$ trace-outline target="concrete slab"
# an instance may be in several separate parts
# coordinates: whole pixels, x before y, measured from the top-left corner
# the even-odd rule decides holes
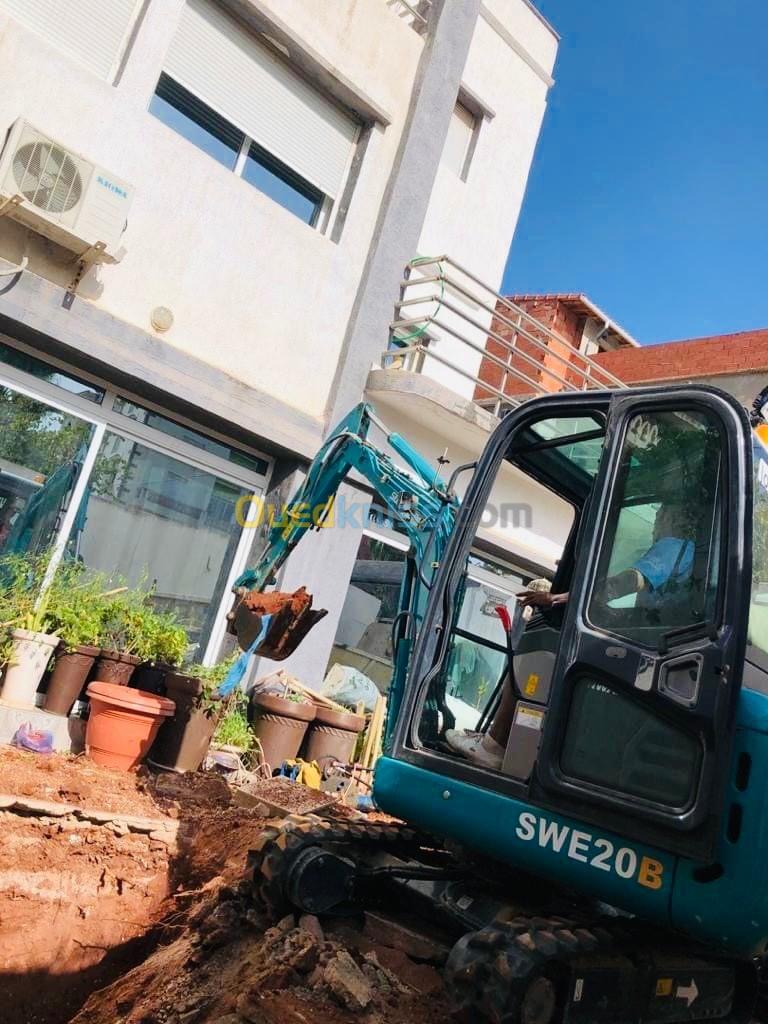
[[[86,723],[83,719],[52,714],[42,709],[20,707],[0,701],[0,744],[10,743],[18,728],[25,723],[30,723],[33,728],[50,732],[53,737],[53,746],[56,751],[66,753],[80,753],[84,749],[85,727]]]

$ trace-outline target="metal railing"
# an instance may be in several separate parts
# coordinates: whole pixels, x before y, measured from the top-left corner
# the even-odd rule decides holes
[[[410,13],[413,19],[413,26],[420,32],[424,30],[428,24],[433,0],[388,0],[391,7],[399,7]]]
[[[390,329],[389,348],[382,355],[382,367],[422,373],[440,381],[496,415],[534,395],[554,392],[625,387],[622,381],[524,309],[503,296],[445,254],[438,257],[417,257],[407,265]]]

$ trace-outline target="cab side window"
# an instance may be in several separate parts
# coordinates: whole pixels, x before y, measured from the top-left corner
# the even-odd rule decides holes
[[[588,609],[588,617],[592,625],[648,647],[655,647],[665,634],[714,620],[720,557],[720,529],[722,493],[722,436],[716,419],[695,410],[637,415],[630,421],[623,447],[609,520]]]

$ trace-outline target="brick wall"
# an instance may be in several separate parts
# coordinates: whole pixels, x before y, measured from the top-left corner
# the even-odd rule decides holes
[[[594,360],[627,383],[684,380],[748,373],[768,372],[768,328],[759,330],[632,348],[624,348],[595,355]]]
[[[518,350],[512,357],[502,343],[491,337],[487,340],[486,351],[509,365],[511,371],[516,371],[536,382],[536,387],[527,384],[491,360],[486,358],[481,362],[478,377],[510,397],[530,394],[537,390],[556,391],[563,387],[549,374],[554,373],[569,379],[568,368],[556,355],[568,358],[572,348],[578,350],[583,334],[585,317],[565,307],[555,298],[534,297],[519,299],[516,304],[542,324],[562,337],[564,342],[558,344],[524,318],[521,324],[528,334],[547,345],[548,351],[543,351],[530,341],[518,334],[516,328],[495,317],[490,329]],[[477,384],[474,396],[475,401],[494,398],[493,393]],[[510,311],[500,305],[496,307],[508,321],[516,319]],[[532,365],[524,356],[528,356],[537,365]]]

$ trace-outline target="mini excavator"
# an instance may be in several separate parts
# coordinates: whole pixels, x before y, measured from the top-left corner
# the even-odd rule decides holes
[[[686,386],[552,394],[524,402],[504,416],[476,463],[459,469],[448,483],[398,435],[387,434],[392,458],[367,439],[377,419],[368,405],[356,408],[325,443],[258,566],[240,579],[231,625],[246,650],[259,635],[262,594],[295,544],[316,524],[306,510],[328,505],[349,470],[361,474],[397,515],[411,542],[393,633],[394,661],[384,753],[375,768],[375,803],[402,825],[294,817],[264,832],[251,858],[254,898],[271,913],[352,914],[373,904],[437,920],[453,944],[444,971],[456,1008],[471,1019],[503,1024],[634,1024],[765,1020],[762,991],[768,935],[768,430],[764,417],[768,389],[757,398],[751,418],[733,398],[711,386]],[[471,552],[496,480],[511,467],[572,509],[573,523],[551,586],[568,599],[533,616],[512,650],[497,624],[514,710],[501,764],[493,770],[458,755],[445,736],[456,725],[445,698],[452,653],[459,640]],[[289,609],[280,628],[304,636],[310,625],[306,600],[295,614]],[[474,727],[482,735],[499,704],[494,690]],[[460,502],[454,492],[459,471],[472,474]]]

